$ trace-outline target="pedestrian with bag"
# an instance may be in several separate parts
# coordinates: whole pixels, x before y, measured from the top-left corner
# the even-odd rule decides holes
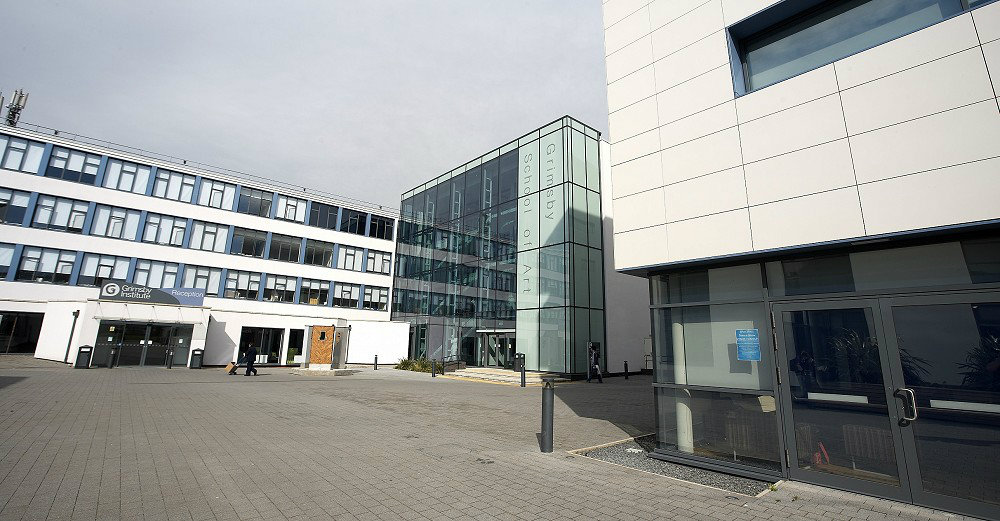
[[[257,371],[254,366],[256,359],[258,353],[256,348],[253,343],[250,343],[245,353],[246,365],[246,371],[244,376],[250,376],[251,372],[252,372],[254,376],[257,376]]]
[[[603,383],[602,375],[599,364],[600,356],[599,350],[591,343],[589,346],[589,351],[588,355],[589,365],[587,382],[589,383],[595,373],[599,383]]]

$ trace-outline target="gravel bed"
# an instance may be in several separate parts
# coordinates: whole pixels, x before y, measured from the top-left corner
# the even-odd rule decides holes
[[[648,457],[646,453],[651,452],[655,444],[654,434],[629,441],[581,453],[581,455],[635,469],[649,472],[691,482],[714,487],[733,492],[754,496],[767,489],[772,483],[660,460]]]

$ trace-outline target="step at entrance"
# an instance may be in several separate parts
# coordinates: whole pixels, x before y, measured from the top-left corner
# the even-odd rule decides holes
[[[474,380],[487,381],[501,383],[520,384],[520,372],[511,370],[485,367],[468,367],[468,368],[447,373],[447,377],[452,377],[470,380]],[[538,372],[526,372],[525,378],[526,384],[533,385],[539,385],[543,383],[543,378],[550,378],[557,382],[565,382],[570,380],[560,376],[556,373]]]

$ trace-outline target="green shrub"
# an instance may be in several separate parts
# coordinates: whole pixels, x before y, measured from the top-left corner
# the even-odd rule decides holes
[[[431,362],[424,358],[414,360],[412,359],[401,359],[394,367],[395,369],[429,373],[431,370]]]

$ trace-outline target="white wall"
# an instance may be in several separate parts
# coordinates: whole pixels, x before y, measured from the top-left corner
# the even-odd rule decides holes
[[[994,3],[774,85],[735,97],[725,28],[776,2],[772,0],[608,0],[604,5],[612,172],[616,269],[626,269],[924,229],[1000,218],[995,196],[1000,190],[1000,110],[1000,3]]]
[[[615,269],[614,250],[611,246],[612,242],[612,230],[615,223],[615,215],[612,203],[614,189],[610,174],[609,142],[600,141],[602,183],[603,231],[605,244],[604,251],[605,307],[607,354],[603,364],[609,372],[619,372],[624,370],[623,362],[628,361],[630,372],[642,369],[644,361],[644,339],[650,335],[650,317],[647,279],[619,273]]]
[[[351,329],[347,364],[370,364],[374,362],[374,358],[377,354],[380,364],[391,365],[407,357],[408,350],[409,322],[390,322],[350,321]]]

